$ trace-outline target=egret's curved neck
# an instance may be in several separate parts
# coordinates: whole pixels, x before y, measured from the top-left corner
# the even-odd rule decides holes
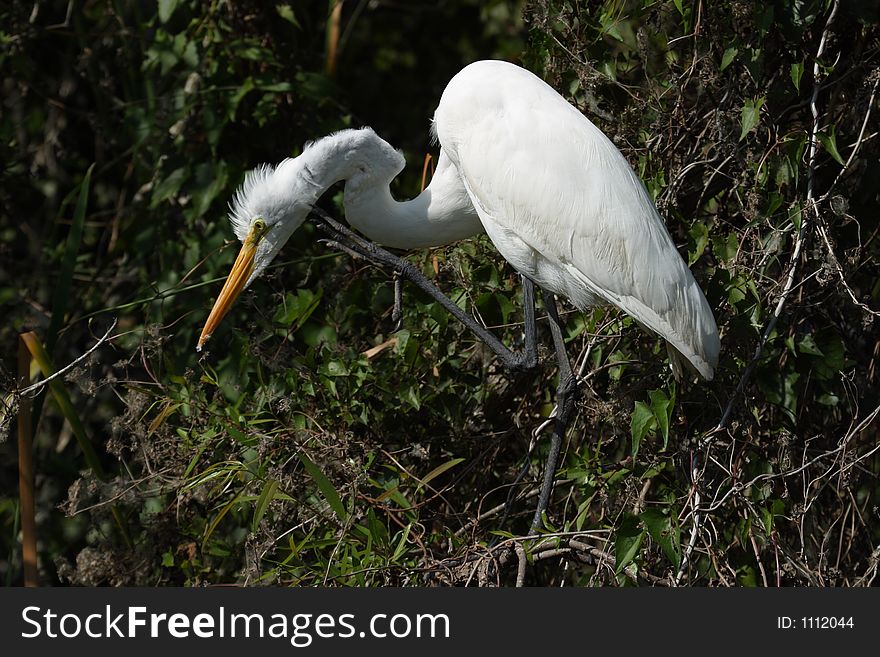
[[[315,199],[336,182],[345,180],[344,201],[347,221],[372,240],[387,246],[399,248],[422,248],[447,244],[482,232],[482,226],[454,166],[442,152],[431,184],[416,198],[405,202],[396,202],[390,193],[389,184],[405,165],[404,157],[369,128],[357,130],[346,130],[326,137],[312,144],[301,156],[303,181]]]

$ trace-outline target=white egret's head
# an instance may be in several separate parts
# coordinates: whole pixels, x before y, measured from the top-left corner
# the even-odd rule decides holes
[[[297,159],[286,159],[276,167],[264,165],[248,173],[230,205],[230,221],[236,235],[242,243],[242,247],[205,324],[197,345],[197,351],[201,349],[244,289],[257,278],[278,253],[294,231],[301,225],[308,213],[310,205],[307,201],[298,202],[296,189],[298,164]]]

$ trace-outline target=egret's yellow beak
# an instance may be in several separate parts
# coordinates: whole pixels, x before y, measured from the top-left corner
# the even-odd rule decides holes
[[[253,271],[256,248],[267,232],[267,227],[264,221],[258,219],[253,225],[243,244],[234,264],[210,313],[199,338],[196,349],[200,351],[205,343],[236,301]]]

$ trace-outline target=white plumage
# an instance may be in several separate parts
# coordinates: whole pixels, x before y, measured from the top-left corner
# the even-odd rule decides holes
[[[231,217],[237,236],[244,241],[258,218],[269,226],[256,248],[251,269],[243,284],[249,284],[272,259],[321,194],[336,181],[346,180],[344,199],[347,221],[376,242],[397,248],[421,248],[450,243],[484,231],[511,265],[543,288],[570,299],[580,310],[604,302],[618,307],[669,342],[672,364],[677,370],[679,353],[706,379],[712,379],[720,347],[716,323],[704,295],[676,249],[645,188],[611,140],[547,84],[521,67],[498,61],[480,61],[466,67],[448,83],[435,113],[432,129],[442,149],[431,184],[416,199],[400,203],[393,199],[387,185],[404,167],[404,157],[368,128],[338,132],[308,146],[298,158],[286,160],[275,169],[261,169],[250,175],[236,197]],[[232,302],[228,298],[219,316],[203,330],[203,344]]]

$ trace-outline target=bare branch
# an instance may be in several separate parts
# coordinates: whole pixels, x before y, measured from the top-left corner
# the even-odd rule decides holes
[[[87,358],[103,344],[107,341],[110,334],[117,325],[117,320],[115,317],[110,326],[101,338],[89,349],[76,359],[50,376],[38,382],[19,391],[19,394],[24,395],[37,392],[51,381],[63,375]]]

